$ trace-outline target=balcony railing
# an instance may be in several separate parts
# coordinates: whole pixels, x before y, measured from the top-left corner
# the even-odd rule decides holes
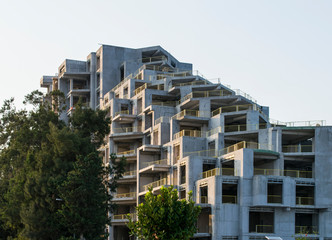
[[[213,111],[212,111],[211,115],[212,117],[218,115],[222,113],[235,112],[249,110],[258,110],[258,106],[256,105],[251,104],[247,104],[245,105],[237,105],[221,107]]]
[[[318,227],[316,226],[295,226],[295,233],[298,234],[318,234]]]
[[[260,124],[250,124],[232,125],[225,125],[224,127],[224,131],[227,132],[231,132],[248,131],[249,129],[252,130],[256,130],[263,129],[267,128],[267,123],[262,123]]]
[[[118,156],[125,155],[131,155],[135,154],[135,150],[127,150],[129,151],[125,151],[119,152],[117,154]]]
[[[205,204],[209,203],[208,202],[208,196],[201,196],[200,199],[200,203]]]
[[[169,164],[169,160],[167,159],[164,159],[160,160],[154,161],[142,163],[143,167],[147,167],[153,165],[167,165]]]
[[[278,120],[272,119],[270,118],[269,120],[271,124],[275,125],[291,127],[310,127],[325,126],[326,124],[326,120],[318,120],[302,121],[284,122]]]
[[[286,176],[298,178],[312,178],[312,171],[295,170],[291,170],[273,169],[266,169],[254,168],[254,175],[260,175],[279,176]]]
[[[312,171],[296,170],[284,170],[283,173],[284,171],[284,176],[286,176],[298,178],[311,178],[313,177],[312,172]]]
[[[175,134],[174,133],[173,139],[176,139],[184,136],[191,137],[202,137],[202,132],[198,130],[183,130],[179,132]]]
[[[128,171],[124,172],[123,176],[136,176],[137,175],[137,171],[135,170],[133,171]],[[123,155],[125,155],[124,153]]]
[[[276,176],[282,176],[282,170],[278,169],[264,169],[254,168],[254,175],[261,175]]]
[[[285,145],[283,146],[282,147],[282,151],[285,153],[297,153],[310,152],[314,152],[313,147],[313,145]]]
[[[196,156],[211,157],[215,158],[219,156],[216,155],[218,155],[216,150],[214,149],[211,149],[207,150],[198,151],[190,152],[186,152],[185,151],[184,156]]]
[[[113,134],[120,133],[125,133],[138,132],[142,132],[142,130],[141,126],[136,126],[138,127],[130,127],[114,128],[112,129],[113,133]]]
[[[199,151],[189,152],[184,152],[183,154],[184,158],[186,156],[197,156],[212,157],[216,157],[233,152],[244,148],[253,149],[263,149],[267,150],[272,149],[272,145],[266,144],[260,144],[253,142],[249,142],[244,141],[240,142],[220,150],[217,153],[216,149],[203,150]],[[177,135],[176,137],[183,136],[181,135]],[[216,132],[218,132],[218,129],[216,129]],[[180,134],[180,131],[179,133],[176,134]]]
[[[148,87],[148,85],[146,82],[145,84],[141,86],[134,90],[134,95],[133,93],[134,96],[141,92]]]
[[[280,195],[268,195],[267,198],[267,203],[282,203],[282,196]]]
[[[256,233],[273,233],[273,225],[256,225],[255,227]]]
[[[183,83],[173,83],[172,86],[173,87],[190,86],[199,85],[208,85],[209,83],[208,81],[202,80],[195,80],[195,81]]]
[[[136,213],[130,213],[128,214],[123,214],[113,215],[112,221],[113,220],[128,220],[128,217],[134,220],[135,218],[136,220]]]
[[[129,110],[123,110],[121,111],[117,112],[116,111],[115,116],[122,114],[126,114],[129,115]]]
[[[170,77],[181,77],[192,76],[192,71],[181,70],[181,71],[169,73],[159,74],[156,76],[158,80],[159,79]]]
[[[189,110],[183,110],[172,117],[172,118],[177,119],[181,118],[185,116],[189,116],[198,117],[200,116],[200,111],[196,110],[191,110],[187,109]]]
[[[195,91],[190,93],[183,98],[181,99],[179,103],[181,103],[187,100],[187,99],[194,98],[214,97],[225,96],[229,96],[233,94],[229,91],[225,90],[212,90],[210,91]]]
[[[222,195],[222,203],[227,203],[236,204],[237,202],[237,196],[235,195]]]
[[[136,196],[136,192],[131,192],[129,193],[125,193],[117,194],[113,197],[116,198],[135,198]]]
[[[217,127],[206,132],[205,133],[205,137],[208,137],[213,135],[217,133],[221,133],[222,131],[222,127],[220,126],[218,127]]]
[[[161,117],[157,119],[156,118],[154,125],[156,125],[163,122],[168,123],[169,123],[171,118],[169,117]]]
[[[257,103],[257,100],[255,99],[250,95],[246,93],[239,89],[232,89],[235,91],[236,95],[239,95],[244,97],[255,103]]]
[[[201,172],[201,177],[204,178],[206,178],[214,176],[223,175],[234,176],[234,168],[215,168],[210,170],[209,170],[202,173]]]
[[[219,156],[222,155],[232,152],[245,148],[249,145],[247,142],[243,141],[241,142],[240,142],[225,148],[220,150],[219,152]]]
[[[150,104],[153,105],[161,106],[170,107],[175,107],[177,103],[178,102],[172,101],[163,102],[159,101],[154,101]]]
[[[153,57],[146,57],[141,59],[141,60],[143,63],[147,63],[159,61],[163,61],[167,60],[167,57],[165,56],[155,56]]]
[[[296,204],[299,205],[314,205],[314,198],[312,197],[296,197]]]
[[[151,187],[154,188],[162,186],[167,184],[167,178],[162,178],[164,179],[161,179],[157,181],[151,183],[143,186],[144,191],[149,191],[147,190]]]

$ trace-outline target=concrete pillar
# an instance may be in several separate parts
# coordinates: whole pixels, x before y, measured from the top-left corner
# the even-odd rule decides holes
[[[267,203],[267,186],[268,180],[267,182],[267,177],[262,175],[255,175],[253,178],[253,193],[252,191],[253,199],[253,205],[266,205]]]
[[[70,81],[70,84],[69,91],[73,90],[73,79],[72,78],[68,81]]]
[[[259,112],[257,111],[248,111],[247,114],[246,125],[247,123],[247,131],[254,130],[258,130],[259,128]]]
[[[172,119],[171,117],[170,124],[170,133],[171,131],[170,138],[172,140],[174,140],[174,134],[180,131],[180,127],[179,123],[176,119]]]
[[[199,105],[200,117],[203,117],[210,118],[211,110],[211,106],[210,99],[201,98],[199,101]]]
[[[285,177],[283,181],[282,195],[283,197],[282,201],[284,206],[294,207],[296,203],[296,184],[294,179],[290,177]]]
[[[186,172],[187,180],[186,178],[187,187],[187,191],[193,191],[194,193],[194,187],[196,182],[199,178],[203,170],[202,158],[197,156],[189,156],[187,161]]]
[[[96,105],[96,81],[97,77],[96,70],[96,53],[94,52],[91,53],[90,65],[90,69],[87,70],[90,71],[90,107],[93,109],[95,109]]]

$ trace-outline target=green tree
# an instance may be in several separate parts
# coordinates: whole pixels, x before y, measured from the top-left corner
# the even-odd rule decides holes
[[[196,231],[196,224],[198,216],[201,210],[199,206],[196,206],[192,198],[192,194],[190,191],[188,202],[185,199],[179,200],[178,195],[178,191],[172,187],[167,187],[169,188],[162,187],[160,195],[153,195],[151,188],[145,196],[144,204],[143,202],[136,208],[137,212],[137,221],[131,219],[128,215],[129,221],[128,226],[131,232],[131,235],[137,236],[139,238],[149,240],[153,240],[157,239],[162,240],[189,240]]]
[[[114,206],[110,204],[111,197],[110,193],[115,190],[116,181],[107,181],[110,174],[120,178],[124,170],[125,160],[116,161],[109,167],[104,167],[98,150],[104,142],[104,137],[109,131],[110,120],[106,116],[107,112],[99,110],[95,111],[78,104],[73,115],[69,120],[71,124],[67,125],[57,117],[61,110],[52,101],[52,106],[45,104],[41,101],[43,96],[40,92],[34,92],[27,96],[25,102],[33,106],[32,110],[16,110],[13,104],[13,99],[6,101],[0,111],[0,239],[61,239],[68,239],[74,235],[81,237],[85,236],[89,239],[105,239],[104,228],[109,222],[108,214]],[[61,93],[54,93],[57,97],[61,98]]]

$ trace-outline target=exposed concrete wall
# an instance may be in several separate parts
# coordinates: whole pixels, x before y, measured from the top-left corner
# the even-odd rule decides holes
[[[127,104],[131,115],[137,115],[132,121],[112,121],[111,125],[112,131],[106,147],[110,153],[118,151],[123,143],[132,150],[139,148],[137,156],[130,156],[127,167],[128,171],[138,170],[137,176],[129,183],[119,186],[119,192],[136,191],[136,204],[140,203],[139,194],[143,194],[143,186],[160,179],[167,178],[167,184],[172,184],[186,191],[193,191],[195,200],[200,203],[200,185],[208,187],[208,203],[204,203],[206,221],[198,223],[204,227],[212,221],[212,240],[219,240],[225,237],[237,237],[241,240],[261,237],[266,235],[279,236],[286,240],[295,239],[295,213],[307,212],[316,214],[318,221],[313,221],[319,228],[319,236],[310,235],[322,239],[332,236],[331,226],[332,222],[332,186],[332,127],[300,128],[271,127],[269,122],[259,127],[259,121],[268,121],[269,107],[254,106],[248,110],[235,110],[211,117],[211,108],[216,109],[220,107],[236,106],[240,104],[252,104],[251,100],[235,95],[234,91],[230,91],[231,95],[189,99],[173,107],[151,105],[155,101],[163,100],[178,101],[194,91],[207,91],[206,86],[189,85],[173,88],[172,82],[185,83],[199,79],[197,76],[171,77],[172,74],[187,70],[192,72],[192,64],[181,63],[165,50],[158,46],[139,49],[132,49],[104,45],[87,57],[87,61],[66,60],[59,66],[59,71],[65,67],[65,72],[59,72],[58,88],[65,93],[68,106],[73,107],[74,95],[70,93],[76,79],[87,81],[90,89],[85,95],[90,97],[90,107],[94,109],[100,104],[100,108],[109,109],[111,118],[115,118],[115,113],[121,111],[121,104]],[[259,233],[249,232],[249,211],[266,211],[274,213],[273,233]],[[312,138],[314,152],[304,152],[298,151],[283,153],[282,142],[299,139],[309,132],[315,132]],[[296,185],[314,186],[315,205],[296,205]],[[136,138],[128,134],[128,139],[115,140],[114,128],[127,126],[134,127],[142,124],[143,128]],[[149,63],[142,60],[143,55],[165,57],[158,63],[149,64],[155,67],[175,67],[166,78],[158,79],[161,71],[155,71],[148,67]],[[260,150],[244,149],[229,151],[228,155],[218,156],[223,148],[241,141],[257,142]],[[274,182],[282,185],[282,203],[268,203],[268,184]],[[185,136],[174,139],[174,135],[182,129],[195,129],[197,128],[204,132],[219,128],[221,129],[208,136],[198,137]],[[223,203],[223,188],[228,184],[237,184],[237,203]],[[170,165],[161,170],[156,167],[146,173],[138,173],[145,163],[159,160],[167,158]],[[234,176],[218,172],[202,178],[202,172],[217,167],[229,166],[234,162]],[[189,116],[185,121],[171,118],[184,109],[200,110],[200,117]],[[296,163],[312,162],[313,178],[298,176],[302,169],[301,164]],[[225,132],[225,125],[230,123],[246,125],[245,130],[241,129]],[[294,176],[285,176],[285,158],[288,165],[294,168]],[[181,185],[181,164],[186,166],[186,182]],[[41,86],[51,89],[50,78],[45,77],[41,82]],[[134,89],[148,82],[148,87],[134,96]],[[134,205],[121,204],[121,211],[133,210]],[[227,89],[220,85],[211,85],[208,90]],[[217,157],[205,153],[214,146]],[[148,89],[152,86],[163,86],[164,90]],[[100,75],[100,89],[97,88],[97,75]],[[143,78],[135,78],[139,68]],[[100,57],[100,67],[97,72],[97,57]],[[161,117],[167,117],[160,123],[154,124]],[[64,112],[60,117],[66,119],[68,113]],[[123,234],[116,233],[115,239],[120,238]],[[175,151],[179,151],[179,158],[175,158]],[[132,77],[120,82],[131,73]],[[68,77],[67,73],[78,73]],[[118,85],[116,91],[110,91]],[[155,136],[153,130],[159,131]],[[159,193],[157,187],[154,193]],[[111,228],[111,234],[115,230]]]

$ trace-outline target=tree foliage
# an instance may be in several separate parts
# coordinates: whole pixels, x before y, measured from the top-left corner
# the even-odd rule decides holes
[[[43,239],[43,240],[85,236],[89,239],[105,239],[104,228],[109,222],[108,213],[113,207],[110,203],[110,189],[114,191],[116,182],[108,182],[109,173],[122,177],[124,160],[118,162],[114,161],[113,167],[104,167],[98,150],[104,142],[104,137],[109,131],[110,120],[106,117],[107,112],[99,110],[95,111],[78,104],[73,115],[69,120],[69,125],[58,119],[60,108],[55,109],[42,103],[42,96],[40,92],[34,91],[26,97],[25,102],[33,106],[32,110],[16,110],[12,99],[5,101],[0,111],[0,239]],[[61,97],[59,92],[54,95]]]
[[[162,187],[160,195],[153,195],[151,188],[145,196],[144,203],[141,203],[137,208],[137,221],[132,220],[128,215],[129,221],[128,226],[132,235],[136,236],[141,239],[152,240],[189,240],[196,231],[196,224],[198,216],[201,210],[199,206],[195,206],[191,191],[188,195],[189,197],[187,202],[185,199],[179,200],[178,195],[178,191],[172,187],[167,187],[169,188]]]

